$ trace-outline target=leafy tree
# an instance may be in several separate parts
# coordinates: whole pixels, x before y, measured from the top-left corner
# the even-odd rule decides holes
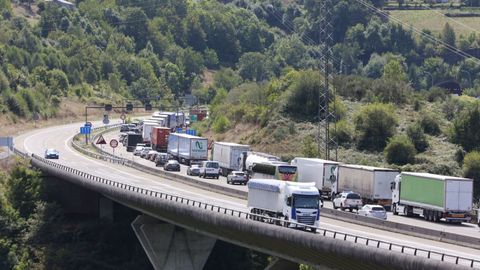
[[[353,141],[353,130],[350,124],[345,120],[340,120],[335,124],[335,128],[331,130],[333,138],[335,138],[339,145],[343,145],[346,146]]]
[[[442,41],[448,45],[455,47],[456,40],[455,33],[454,29],[450,26],[448,22],[447,22],[443,28],[441,38],[442,36]]]
[[[250,53],[246,53],[240,57],[238,63],[238,67],[239,73],[242,78],[246,80],[250,80],[259,82],[267,79],[270,77],[268,65],[268,58],[263,54],[255,52]]]
[[[408,164],[414,164],[416,151],[414,146],[410,140],[405,136],[396,136],[391,139],[385,149],[385,154],[387,162],[391,164],[403,165]]]
[[[384,148],[389,138],[395,134],[395,129],[397,122],[394,113],[394,108],[390,105],[378,103],[374,103],[368,105],[362,106],[360,110],[356,115],[354,120],[358,141],[358,147],[361,149],[377,150],[378,151]]]
[[[463,176],[465,177],[474,179],[474,198],[479,199],[480,199],[480,152],[476,151],[472,151],[472,152],[467,153],[464,158],[463,165]]]
[[[314,158],[318,157],[318,149],[317,145],[314,140],[313,136],[307,136],[303,138],[302,143],[302,156],[305,157],[310,158]]]
[[[215,86],[221,88],[225,89],[229,91],[233,88],[239,85],[242,79],[239,75],[229,68],[222,68],[214,74],[214,82]]]
[[[323,87],[323,81],[318,71],[308,70],[300,73],[298,77],[295,81],[289,88],[289,95],[285,107],[285,112],[294,117],[300,119],[313,121],[314,120],[318,121],[319,96],[319,92]]]
[[[15,166],[7,180],[7,186],[6,197],[13,207],[23,218],[30,216],[34,211],[36,203],[40,201],[43,187],[40,172],[28,169],[26,166]]]
[[[124,31],[125,35],[132,37],[135,41],[135,46],[137,51],[138,51],[146,47],[148,34],[147,29],[147,21],[148,19],[144,11],[139,8],[127,8],[127,14],[125,20],[125,27]]]
[[[222,133],[226,131],[230,128],[230,122],[225,116],[221,115],[215,119],[215,120],[213,124],[213,130],[217,133]]]
[[[395,59],[391,59],[384,67],[383,78],[387,80],[395,81],[396,82],[405,82],[407,81],[407,77],[403,68],[399,61]]]
[[[459,144],[467,151],[479,149],[480,143],[480,109],[478,105],[473,108],[464,111],[454,119],[453,123],[452,136],[452,141]]]
[[[439,124],[437,118],[432,115],[428,113],[423,113],[419,121],[420,126],[422,127],[425,133],[432,135],[439,135],[441,132]]]
[[[429,145],[426,137],[424,133],[423,129],[420,125],[420,124],[417,123],[412,125],[407,128],[407,135],[414,145],[416,150],[419,152],[423,152],[427,149]]]

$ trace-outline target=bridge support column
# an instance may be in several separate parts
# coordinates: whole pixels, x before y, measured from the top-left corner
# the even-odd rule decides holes
[[[100,197],[99,200],[99,214],[100,218],[103,218],[112,221],[114,220],[114,205],[113,201],[109,199],[104,197]]]
[[[274,258],[270,264],[264,269],[267,270],[297,270],[299,269],[299,265],[297,263],[289,261],[284,259],[278,258]]]
[[[195,269],[202,270],[215,244],[216,239],[177,227],[171,224],[164,223],[147,215],[139,215],[131,224],[134,231],[137,236],[155,270],[180,270]]]

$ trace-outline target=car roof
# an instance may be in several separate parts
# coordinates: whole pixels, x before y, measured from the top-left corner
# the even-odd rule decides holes
[[[50,149],[46,149],[47,152],[57,152],[57,150],[52,148]]]

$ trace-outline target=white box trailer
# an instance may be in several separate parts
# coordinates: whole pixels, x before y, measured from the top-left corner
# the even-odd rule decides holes
[[[208,139],[204,138],[181,133],[171,133],[168,138],[168,143],[167,152],[180,162],[189,165],[193,161],[202,161],[207,160],[208,156]]]
[[[338,180],[336,185],[334,188],[336,193],[347,191],[352,191],[360,194],[365,203],[363,204],[372,203],[379,204],[389,209],[391,205],[391,183],[394,182],[395,178],[400,172],[397,170],[392,169],[358,165],[340,164],[338,168]]]
[[[248,183],[248,198],[247,205],[250,209],[250,213],[260,216],[272,217],[318,227],[320,211],[319,202],[319,193],[314,183],[308,183],[288,182],[280,180],[264,179],[251,179]],[[255,220],[262,220],[260,217]]]
[[[295,158],[291,161],[291,165],[297,166],[297,171],[298,175],[297,180],[299,182],[314,182],[322,197],[329,199],[331,199],[332,191],[332,187],[335,185],[338,178],[338,167],[340,163],[335,161],[326,160],[314,158]]]
[[[433,221],[437,221],[442,218],[451,222],[457,222],[470,221],[472,208],[473,196],[473,180],[471,179],[425,173],[403,172],[397,176],[394,183],[392,183],[392,212],[395,214],[401,213],[408,216],[417,215],[423,215],[425,220]]]
[[[160,121],[148,119],[146,120],[144,120],[143,124],[142,133],[143,141],[146,143],[150,143],[151,141],[151,132],[153,128],[153,127],[162,126],[162,122]]]
[[[182,126],[185,124],[185,114],[182,112],[177,112],[179,113],[173,112],[155,112],[153,117],[160,118],[165,118],[164,128],[165,127],[174,128]]]
[[[242,156],[244,152],[248,152],[250,149],[250,145],[245,145],[233,143],[225,142],[215,142],[213,145],[212,155],[212,159],[219,162],[220,168],[220,172],[223,176],[227,176],[231,171],[235,171],[242,170]]]

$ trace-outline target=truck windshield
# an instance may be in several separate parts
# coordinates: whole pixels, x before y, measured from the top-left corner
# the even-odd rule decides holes
[[[294,195],[294,202],[293,207],[298,208],[303,208],[318,209],[319,203],[319,201],[318,196],[306,195]]]
[[[297,167],[295,166],[278,166],[278,172],[284,174],[295,174],[297,170]]]

